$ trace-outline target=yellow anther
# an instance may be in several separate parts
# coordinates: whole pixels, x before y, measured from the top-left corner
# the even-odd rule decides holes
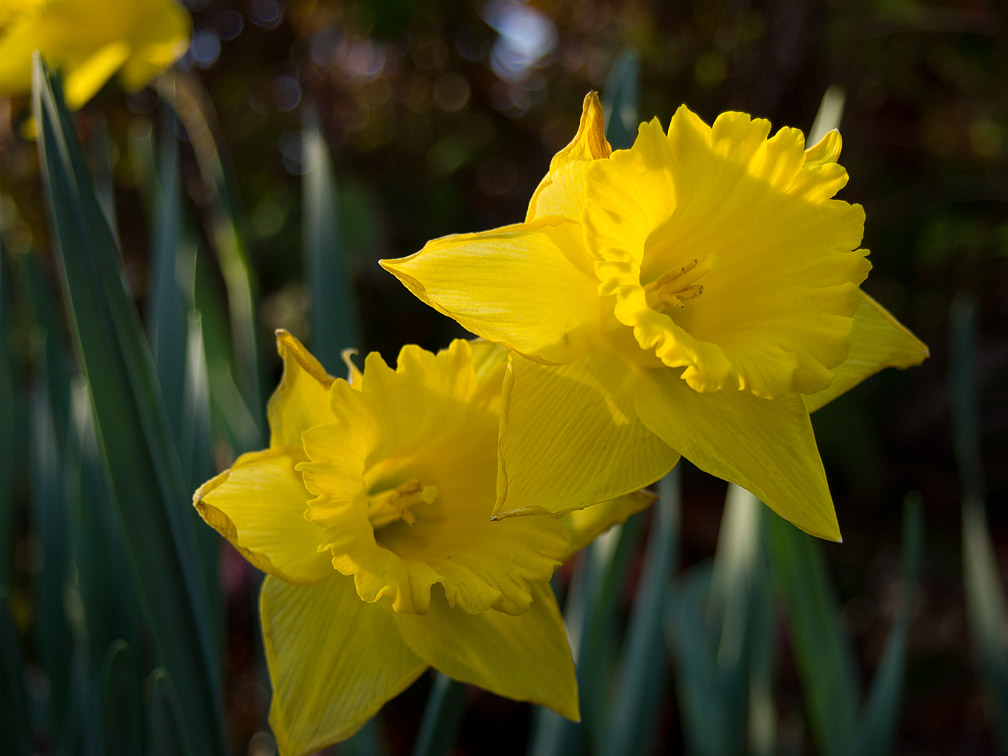
[[[687,301],[697,298],[703,293],[703,286],[695,282],[713,267],[706,260],[703,265],[698,266],[698,260],[694,259],[685,265],[666,271],[652,282],[644,287],[647,305],[652,309],[663,312],[672,309],[682,309]]]
[[[423,485],[419,479],[413,478],[392,489],[370,496],[368,502],[368,514],[372,527],[376,531],[383,527],[401,520],[410,526],[416,523],[416,517],[412,510],[417,504],[430,504],[435,502],[439,495],[438,487],[431,485]]]

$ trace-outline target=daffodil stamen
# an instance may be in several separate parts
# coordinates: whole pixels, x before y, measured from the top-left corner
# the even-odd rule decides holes
[[[706,264],[698,268],[698,260],[695,258],[684,266],[668,270],[663,273],[655,280],[644,287],[647,305],[654,310],[664,312],[670,309],[681,309],[685,307],[685,302],[699,297],[703,292],[703,286],[695,282],[707,272],[711,266]]]
[[[416,523],[416,516],[412,510],[414,506],[421,504],[433,504],[438,500],[439,492],[436,486],[423,484],[419,479],[412,478],[392,489],[370,496],[368,502],[368,516],[374,531],[401,520],[410,526]]]

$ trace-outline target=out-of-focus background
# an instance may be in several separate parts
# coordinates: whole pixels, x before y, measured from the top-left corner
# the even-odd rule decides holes
[[[335,167],[339,231],[361,319],[361,351],[379,350],[390,360],[406,342],[437,349],[462,330],[415,299],[376,263],[381,258],[409,255],[433,237],[518,222],[552,155],[573,137],[585,92],[604,89],[615,62],[630,50],[639,69],[639,115],[665,123],[682,102],[710,122],[723,110],[740,110],[807,131],[828,88],[844,96],[842,158],[851,178],[840,198],[865,205],[865,241],[874,267],[864,287],[931,347],[931,358],[918,368],[882,373],[813,417],[845,541],[824,547],[842,618],[865,679],[877,668],[898,601],[902,499],[911,490],[921,494],[926,535],[920,586],[913,604],[905,688],[895,744],[896,753],[985,754],[995,749],[992,704],[969,639],[962,589],[961,498],[950,416],[950,303],[965,294],[975,300],[978,326],[975,372],[989,520],[1003,594],[1008,578],[1008,106],[1008,10],[999,0],[909,0],[658,2],[463,0],[426,2],[310,0],[189,1],[195,25],[190,52],[159,87],[171,87],[194,120],[183,129],[164,121],[155,87],[126,96],[112,82],[77,116],[80,131],[106,130],[125,273],[141,307],[151,279],[150,231],[137,143],[173,127],[182,139],[182,175],[198,256],[210,254],[215,214],[198,166],[200,150],[215,144],[232,183],[255,285],[258,346],[277,377],[271,332],[281,326],[310,342],[309,302],[301,258],[305,115],[313,108]],[[234,753],[245,753],[262,725],[268,696],[262,684],[254,604],[247,598],[256,574],[229,551],[221,574],[230,592],[226,691],[228,727]],[[0,125],[0,170],[10,258],[48,246],[35,145],[20,136],[28,101],[14,100]],[[716,551],[725,485],[687,468],[684,474],[682,566],[702,562]],[[504,752],[525,741],[529,715],[515,705],[472,691],[456,753],[487,753],[487,733]],[[385,708],[382,730],[397,753],[414,737],[429,683],[426,679]],[[783,716],[801,717],[802,694],[784,648],[777,696]],[[675,753],[683,747],[672,689],[653,752]],[[30,585],[36,562],[22,542],[15,565],[15,584]],[[208,266],[211,291],[224,303],[226,283]],[[219,444],[217,465],[226,466],[235,450]],[[26,334],[15,353],[27,364]],[[193,123],[208,128],[208,136],[194,137]]]

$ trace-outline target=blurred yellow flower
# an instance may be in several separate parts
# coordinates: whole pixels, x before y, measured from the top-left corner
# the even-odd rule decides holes
[[[700,468],[744,487],[803,530],[821,537],[839,540],[839,529],[809,419],[810,412],[883,367],[918,364],[928,349],[859,288],[870,267],[862,248],[863,209],[832,198],[848,179],[839,163],[840,137],[835,131],[806,151],[802,132],[786,127],[769,139],[770,123],[741,113],[724,113],[710,127],[685,107],[678,108],[666,133],[656,120],[641,125],[633,148],[613,152],[605,138],[600,103],[593,93],[585,99],[580,128],[572,143],[553,158],[548,173],[532,197],[524,224],[434,240],[413,256],[381,263],[419,298],[478,335],[513,350],[504,383],[496,515],[576,507],[633,490],[662,476],[680,453]]]
[[[67,102],[72,109],[80,108],[117,70],[126,89],[131,91],[141,88],[185,53],[188,47],[192,23],[188,13],[172,0],[0,0],[0,96],[30,92],[32,55],[38,50],[48,64],[62,74]]]
[[[456,341],[436,355],[411,345],[403,348],[394,371],[376,354],[368,355],[363,373],[353,370],[351,381],[333,380],[298,341],[282,330],[277,337],[285,373],[269,404],[270,448],[241,456],[231,468],[197,489],[193,501],[203,518],[267,575],[260,604],[267,660],[274,691],[269,719],[283,754],[306,754],[352,735],[387,702],[431,666],[452,677],[507,697],[541,703],[574,720],[579,717],[575,672],[561,616],[548,581],[558,564],[609,526],[647,505],[653,497],[640,492],[570,515],[491,520],[497,469],[497,431],[505,352],[491,343]]]

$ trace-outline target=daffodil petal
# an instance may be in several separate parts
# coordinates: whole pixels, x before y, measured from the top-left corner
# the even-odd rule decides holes
[[[396,523],[381,530],[377,536],[378,544],[411,563],[427,565],[434,570],[450,605],[471,613],[479,613],[491,608],[510,614],[520,614],[527,611],[532,601],[532,584],[548,581],[567,553],[570,537],[566,528],[552,517],[535,516],[508,518],[496,521],[490,519],[496,468],[496,435],[487,440],[471,439],[466,455],[461,456],[454,472],[439,482],[440,500],[425,510],[416,510],[415,524]]]
[[[332,574],[333,570],[327,554],[317,552],[325,530],[304,518],[310,496],[294,466],[305,459],[300,446],[247,453],[238,458],[231,468],[202,485],[194,494],[194,504],[205,521],[225,537],[257,568],[293,583],[313,583]]]
[[[555,155],[551,161],[548,172],[532,196],[527,213],[526,222],[549,216],[559,216],[578,221],[585,202],[584,187],[584,175],[587,164],[592,160],[609,158],[612,149],[605,136],[603,111],[596,92],[591,92],[585,97],[578,131],[570,144]]]
[[[626,520],[632,515],[650,506],[656,500],[656,494],[642,490],[611,499],[579,510],[572,511],[560,516],[559,520],[567,528],[571,535],[571,543],[564,557],[564,561],[585,547],[592,541],[611,527]],[[528,518],[511,518],[503,522],[526,519]]]
[[[127,91],[136,91],[152,80],[160,72],[168,68],[187,51],[191,34],[192,21],[188,13],[174,3],[152,4],[151,11],[154,15],[144,25],[137,29],[133,42],[133,52],[118,76]]]
[[[340,380],[330,389],[334,422],[309,429],[301,436],[309,460],[300,466],[307,488],[319,497],[309,502],[309,518],[326,527],[325,546],[332,551],[334,567],[343,574],[354,575],[360,599],[371,602],[387,596],[396,611],[426,613],[431,586],[440,582],[450,605],[474,614],[493,608],[516,615],[527,610],[532,600],[529,583],[548,581],[566,550],[570,539],[565,527],[554,521],[491,522],[497,470],[498,411],[506,352],[486,342],[476,348],[459,339],[436,355],[409,344],[401,350],[395,370],[374,353],[366,359],[362,391],[355,391]],[[369,497],[414,479],[431,488],[431,500],[415,504],[408,519],[391,520],[374,529],[368,515]]]
[[[405,641],[418,656],[440,671],[457,680],[478,686],[501,696],[543,705],[574,721],[580,720],[575,671],[562,618],[551,588],[545,583],[533,586],[534,602],[525,614],[514,616],[492,610],[474,615],[450,608],[440,592],[433,593],[430,610],[424,615],[396,615],[395,619]]]
[[[92,98],[95,94],[128,59],[130,52],[130,46],[123,40],[115,40],[95,50],[83,60],[68,71],[65,86],[67,102],[72,109],[76,109]]]
[[[710,128],[685,108],[678,109],[665,136],[656,122],[642,125],[633,148],[588,166],[587,204],[583,217],[586,244],[596,257],[601,294],[615,294],[614,316],[632,329],[641,348],[652,352],[670,368],[685,368],[681,377],[698,392],[740,387],[764,397],[821,390],[833,380],[830,370],[846,357],[852,317],[860,300],[859,285],[871,267],[859,248],[865,215],[859,206],[826,198],[847,178],[841,167],[829,161],[834,139],[807,156],[801,132],[783,128],[768,140],[769,122],[737,113],[722,114]]]
[[[183,7],[169,0],[49,0],[41,2],[30,0],[26,2],[6,2],[0,13],[0,94],[14,94],[30,91],[31,55],[38,50],[52,67],[63,73],[68,104],[76,109],[93,95],[119,69],[128,89],[138,89],[187,51],[192,21]]]
[[[469,342],[472,350],[472,362],[474,373],[480,382],[487,378],[497,368],[506,365],[508,354],[507,350],[494,343],[481,339],[475,339]],[[492,380],[496,379],[499,385],[503,373],[499,376],[495,376]]]
[[[901,324],[884,308],[868,295],[864,295],[862,302],[854,316],[854,326],[850,337],[851,347],[847,359],[840,365],[832,369],[835,379],[825,390],[804,397],[809,412],[813,412],[852,388],[871,375],[886,367],[905,368],[920,364],[929,354],[928,347]]]
[[[421,251],[403,259],[381,261],[382,266],[397,277],[419,299],[455,320],[474,334],[544,363],[571,362],[585,349],[597,327],[599,311],[596,279],[582,242],[579,224],[554,217],[541,220],[474,234],[450,236],[429,242]]]
[[[578,363],[545,367],[513,354],[505,378],[500,421],[496,516],[535,513],[560,513],[593,504],[640,489],[665,475],[679,459],[678,453],[646,429],[637,418],[634,400],[635,367],[617,350],[602,342],[592,344]]]
[[[333,416],[329,409],[329,390],[334,380],[300,342],[288,332],[282,329],[277,331],[277,348],[284,365],[284,371],[280,382],[269,402],[267,412],[271,432],[270,447],[301,445],[301,434],[312,426],[333,421]]]
[[[350,737],[378,712],[382,705],[407,688],[429,666],[406,646],[388,607],[361,603],[350,578],[336,575],[312,586],[296,586],[268,576],[262,586],[260,603],[265,653],[273,688],[269,719],[281,753],[287,756],[305,756],[333,743]]]
[[[758,397],[747,392],[727,389],[708,393],[695,392],[672,370],[642,371],[637,386],[637,411],[644,425],[698,467],[718,477],[746,488],[776,512],[801,529],[817,537],[838,541],[840,534],[832,501],[806,409],[800,395],[794,394],[771,400]]]
[[[495,411],[500,384],[481,394],[481,401],[472,401],[478,389],[478,380],[473,368],[471,347],[466,341],[458,339],[438,355],[408,344],[399,353],[395,369],[389,367],[377,353],[370,353],[365,362],[365,382],[362,394],[383,433],[373,454],[377,458],[414,456],[414,452],[422,453],[439,438],[459,433],[472,419],[473,415],[485,415]],[[424,455],[437,465],[436,456],[432,453]]]

